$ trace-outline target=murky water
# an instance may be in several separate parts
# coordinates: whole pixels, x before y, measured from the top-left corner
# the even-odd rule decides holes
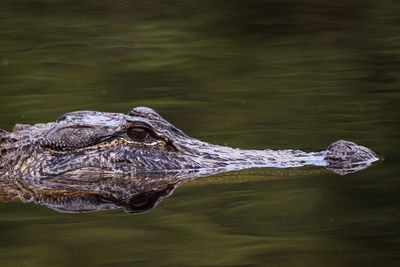
[[[385,156],[385,161],[357,173],[340,176],[318,167],[295,169],[254,169],[217,175],[189,182],[176,189],[174,194],[146,213],[134,215],[115,210],[80,214],[63,214],[37,204],[14,202],[0,204],[0,265],[133,265],[259,265],[314,266],[397,265],[400,260],[400,196],[399,156],[400,84],[400,35],[399,4],[395,1],[172,1],[56,1],[14,1],[2,0],[0,6],[0,128],[10,130],[15,123],[33,123],[53,121],[66,112],[74,110],[94,110],[126,113],[134,106],[149,106],[189,135],[207,142],[251,149],[301,149],[307,151],[321,151],[337,139],[347,139],[366,146]]]

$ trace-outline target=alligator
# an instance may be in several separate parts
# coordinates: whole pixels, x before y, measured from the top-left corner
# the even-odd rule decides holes
[[[164,119],[152,109],[145,107],[135,107],[127,114],[98,112],[94,111],[77,111],[64,114],[54,122],[33,125],[25,124],[16,124],[11,133],[0,129],[0,177],[15,178],[23,177],[25,179],[71,175],[72,176],[96,173],[100,175],[152,173],[196,170],[200,172],[206,172],[212,169],[216,172],[237,170],[254,167],[276,167],[280,168],[297,167],[308,165],[321,166],[342,175],[354,172],[366,168],[379,158],[377,154],[367,148],[348,141],[336,141],[325,150],[317,152],[306,152],[299,150],[245,150],[211,144],[189,137]]]

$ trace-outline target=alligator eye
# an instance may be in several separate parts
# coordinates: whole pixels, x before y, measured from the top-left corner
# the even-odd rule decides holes
[[[143,140],[147,138],[149,134],[147,129],[138,127],[133,127],[135,128],[130,128],[127,130],[127,134],[129,138],[137,140]]]

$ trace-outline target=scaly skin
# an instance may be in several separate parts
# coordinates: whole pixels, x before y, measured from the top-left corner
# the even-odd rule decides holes
[[[68,113],[62,116],[55,122],[45,124],[27,125],[16,124],[11,133],[0,130],[0,176],[10,178],[40,178],[68,174],[73,175],[95,172],[99,174],[132,174],[177,171],[204,170],[218,169],[218,172],[254,167],[298,167],[306,165],[323,166],[339,174],[345,174],[357,171],[367,167],[378,159],[375,153],[367,148],[348,141],[338,141],[332,144],[327,150],[307,153],[299,150],[241,150],[228,147],[209,144],[187,136],[165,120],[152,109],[143,107],[138,107],[131,110],[127,115],[116,113],[108,113],[89,111],[80,111]]]

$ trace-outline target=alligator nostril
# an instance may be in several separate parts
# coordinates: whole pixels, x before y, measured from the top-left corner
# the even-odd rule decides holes
[[[55,121],[58,123],[66,119],[66,115],[65,114],[61,116]]]

